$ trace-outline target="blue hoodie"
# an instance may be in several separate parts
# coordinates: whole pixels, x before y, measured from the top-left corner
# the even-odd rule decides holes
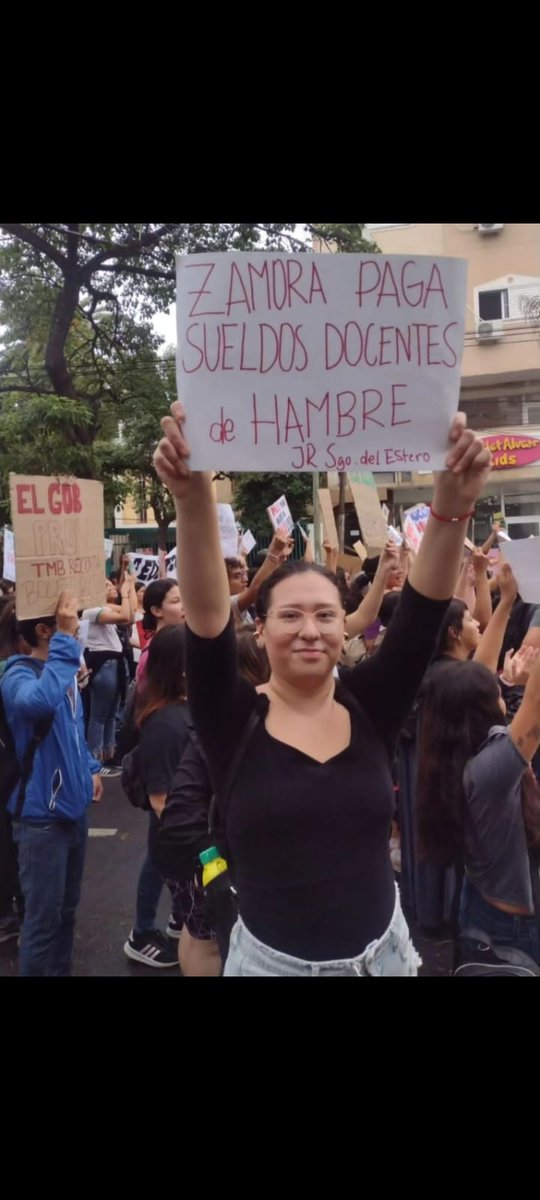
[[[24,664],[29,660],[23,654],[9,658],[2,680],[2,695],[8,723],[14,739],[18,761],[22,761],[36,723],[51,713],[56,712],[55,720],[35,755],[31,777],[27,785],[22,819],[62,819],[77,820],[84,814],[93,796],[92,776],[101,766],[90,753],[86,744],[81,702],[75,677],[80,665],[80,646],[77,640],[65,634],[55,633],[50,640],[48,659],[42,663],[34,658],[41,668],[39,674]],[[14,812],[17,793],[16,787],[8,804],[8,811]]]

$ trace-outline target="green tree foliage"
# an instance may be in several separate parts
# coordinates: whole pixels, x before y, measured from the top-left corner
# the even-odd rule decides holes
[[[333,250],[339,252],[372,253],[380,253],[380,248],[365,232],[365,225],[359,224],[344,225],[340,224],[321,224],[307,227],[313,236]]]
[[[268,534],[271,527],[266,509],[284,493],[294,520],[309,517],[312,510],[312,475],[304,473],[289,473],[283,474],[267,472],[263,474],[255,473],[241,473],[232,475],[234,490],[234,507],[244,526],[250,528],[254,535]]]
[[[162,528],[171,510],[151,468],[151,449],[159,436],[159,419],[175,394],[173,366],[159,357],[160,339],[153,330],[152,316],[169,308],[175,296],[175,254],[182,253],[264,249],[304,251],[310,247],[294,238],[295,224],[0,224],[0,504],[5,518],[7,506],[6,480],[9,470],[37,473],[75,473],[82,477],[103,478],[109,503],[118,501],[134,481],[155,509]],[[363,237],[364,226],[304,226],[304,231],[327,242],[334,249],[376,249]]]

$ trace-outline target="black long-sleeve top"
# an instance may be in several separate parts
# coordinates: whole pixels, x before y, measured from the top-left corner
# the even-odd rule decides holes
[[[391,762],[397,738],[425,672],[449,601],[429,601],[406,584],[397,610],[378,653],[344,674],[336,684],[335,699],[349,710],[351,722],[350,746],[324,764],[271,736],[264,727],[270,701],[239,676],[233,621],[216,639],[203,639],[187,629],[187,677],[192,717],[204,749],[217,795],[250,713],[255,709],[260,717],[241,762],[221,820],[225,827],[231,867],[243,920],[254,936],[277,950],[314,962],[357,956],[390,925],[395,899],[388,844],[393,797]]]

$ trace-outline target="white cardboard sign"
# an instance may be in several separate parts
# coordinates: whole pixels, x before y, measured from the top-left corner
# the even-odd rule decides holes
[[[540,604],[540,538],[536,537],[524,538],[505,542],[503,554],[505,560],[509,562],[517,581],[520,596],[525,603]]]
[[[410,548],[416,553],[418,552],[430,514],[428,506],[424,504],[418,504],[404,513],[402,523],[403,533]]]
[[[137,580],[146,584],[156,581],[160,578],[160,555],[147,555],[139,553],[130,553],[129,556],[133,564]],[[165,556],[166,574],[167,578],[177,579],[177,570],[176,547]]]
[[[137,580],[147,584],[159,579],[159,556],[147,555],[136,553],[131,553],[130,558],[133,565]]]
[[[236,253],[179,255],[177,269],[177,382],[187,415],[186,428],[193,469],[306,471],[358,469],[428,471],[443,467],[450,424],[458,406],[466,304],[466,261],[448,257],[330,254]]]
[[[238,553],[238,532],[235,517],[231,505],[219,503],[217,507],[220,540],[222,552],[225,558],[232,557],[236,557]]]
[[[3,570],[3,578],[8,581],[15,582],[16,578],[15,550],[14,543],[14,536],[11,530],[4,528],[3,555],[4,555]]]
[[[251,531],[252,530],[246,530],[242,536],[240,547],[243,554],[248,555],[255,547],[257,543]]]
[[[267,511],[274,531],[281,530],[290,536],[294,527],[294,522],[286,499],[283,494],[278,500],[268,507]]]

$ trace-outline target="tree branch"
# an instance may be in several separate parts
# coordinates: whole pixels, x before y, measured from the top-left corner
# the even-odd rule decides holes
[[[103,264],[109,258],[125,259],[134,254],[139,254],[145,248],[157,243],[174,227],[170,224],[160,226],[157,230],[143,235],[139,238],[129,240],[123,244],[111,244],[109,249],[99,252],[84,265],[82,278],[86,281],[97,269],[104,269]]]
[[[170,271],[160,271],[156,269],[138,267],[130,265],[129,270],[130,275],[139,275],[158,280],[165,280],[174,281],[176,277],[174,272]],[[125,273],[121,263],[114,263],[116,264],[103,265],[100,270],[118,274]]]
[[[60,270],[64,271],[67,265],[67,259],[46,240],[22,224],[7,224],[1,223],[0,227],[12,236],[26,243],[56,263]]]
[[[20,385],[14,384],[12,385],[0,386],[0,393],[18,393],[44,395],[54,395],[54,392],[43,388],[38,385]]]

